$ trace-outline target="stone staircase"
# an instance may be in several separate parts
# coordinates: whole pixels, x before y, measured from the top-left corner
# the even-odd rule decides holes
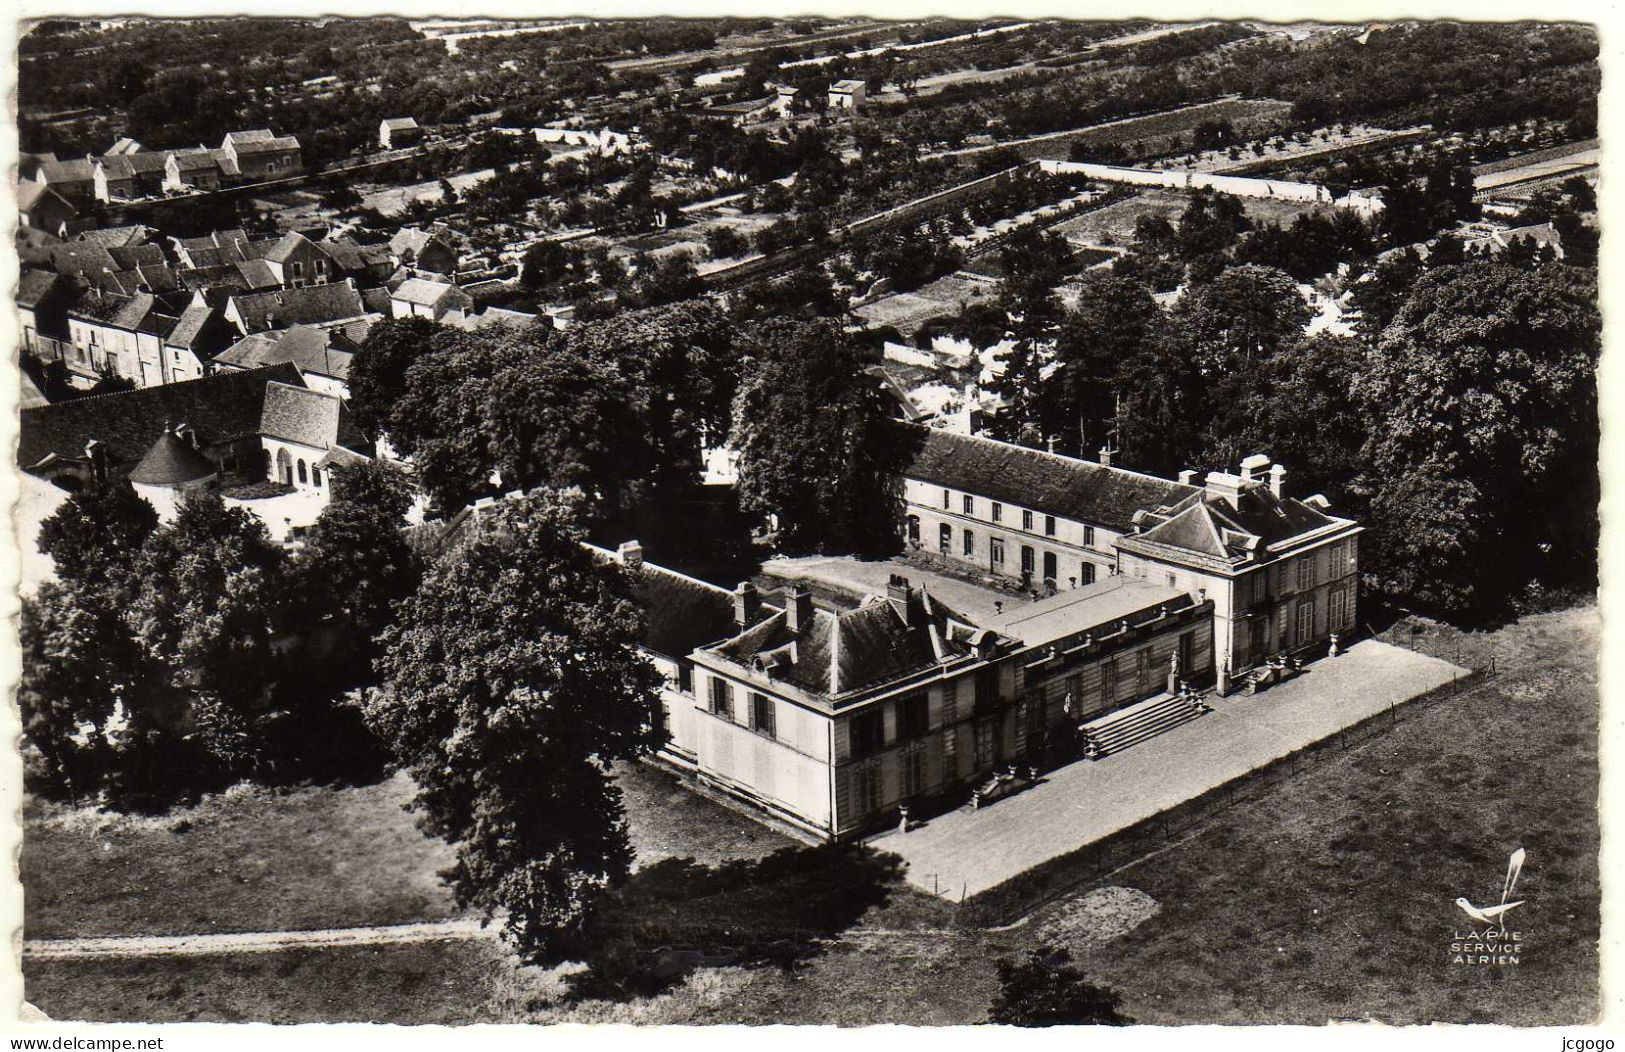
[[[1084,748],[1086,758],[1095,759],[1121,751],[1199,717],[1211,710],[1195,695],[1163,693],[1083,724]]]

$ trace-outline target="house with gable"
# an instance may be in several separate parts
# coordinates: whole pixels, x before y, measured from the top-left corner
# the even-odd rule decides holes
[[[53,188],[43,183],[24,178],[17,181],[16,200],[20,223],[23,227],[44,232],[55,237],[64,237],[69,222],[77,216],[78,211],[72,203]]]
[[[253,181],[296,174],[302,167],[301,146],[295,136],[276,136],[268,129],[228,132],[219,148],[229,174],[247,181]]]
[[[349,396],[348,380],[351,364],[358,347],[347,338],[342,329],[328,329],[307,325],[296,325],[288,329],[256,333],[242,338],[214,358],[210,366],[215,369],[253,369],[286,362],[294,363],[308,387],[344,398]]]
[[[279,239],[260,257],[283,287],[296,289],[309,285],[321,285],[337,279],[337,268],[331,256],[308,237],[296,231],[290,231]]]
[[[274,380],[266,384],[259,427],[269,478],[302,491],[328,492],[328,480],[324,475],[323,461],[334,450],[343,450],[351,456],[361,456],[371,445],[351,421],[344,400],[337,395],[304,386],[303,381],[291,383]]]
[[[391,316],[395,318],[419,317],[460,326],[474,306],[474,300],[467,292],[453,284],[413,276],[402,283],[390,293]]]
[[[168,171],[168,157],[166,153],[139,151],[125,154],[110,154],[95,160],[93,173],[95,198],[100,201],[128,200],[162,196]]]
[[[387,118],[381,121],[379,131],[379,144],[384,150],[398,149],[417,144],[422,141],[424,131],[413,117]]]
[[[40,164],[35,177],[36,181],[50,188],[52,192],[80,209],[95,202],[95,186],[94,169],[91,161],[84,158],[66,160],[52,160]]]
[[[225,317],[244,335],[291,327],[297,324],[325,325],[363,317],[369,312],[354,284],[347,279],[343,281],[257,293],[233,294],[226,300]]]

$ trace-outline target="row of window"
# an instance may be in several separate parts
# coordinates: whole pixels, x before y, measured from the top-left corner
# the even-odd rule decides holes
[[[1022,545],[1020,549],[1021,572],[1030,578],[1039,576],[1038,553],[1032,546]],[[999,537],[990,537],[987,542],[989,566],[996,570],[1002,568],[1005,562],[1005,540]],[[1054,552],[1042,552],[1042,579],[1059,584],[1059,558]],[[977,542],[974,530],[962,529],[960,553],[965,560],[975,560],[977,553]],[[942,522],[939,526],[938,552],[945,556],[953,556],[953,526]],[[1069,579],[1072,585],[1086,585],[1094,583],[1097,572],[1096,565],[1088,561],[1081,561],[1079,577]]]
[[[1026,509],[1021,509],[1021,529],[1028,532],[1036,532],[1036,523],[1037,517],[1033,511]],[[961,498],[962,514],[972,517],[976,517],[976,498],[969,494],[963,494]],[[988,501],[990,522],[1002,524],[1004,507],[1002,503],[995,501]],[[1055,536],[1057,532],[1056,516],[1046,514],[1042,516],[1043,536]],[[943,488],[942,506],[944,510],[952,510],[952,490]],[[1084,525],[1084,544],[1091,547],[1094,543],[1094,530],[1092,526]]]
[[[751,730],[766,737],[776,739],[776,716],[772,697],[754,691],[746,691],[748,725]],[[712,714],[735,722],[734,697],[733,683],[713,675],[710,680],[709,710]]]

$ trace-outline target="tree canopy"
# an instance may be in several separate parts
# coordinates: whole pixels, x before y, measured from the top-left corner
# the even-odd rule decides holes
[[[367,697],[366,717],[418,784],[414,804],[427,830],[455,844],[458,858],[448,877],[460,904],[504,914],[504,932],[528,959],[557,960],[606,891],[627,878],[632,860],[620,797],[606,767],[659,747],[665,734],[658,693],[659,673],[634,650],[641,622],[628,572],[582,548],[573,506],[552,494],[505,500],[470,540],[443,554],[400,608],[399,620],[384,633],[379,686]]]

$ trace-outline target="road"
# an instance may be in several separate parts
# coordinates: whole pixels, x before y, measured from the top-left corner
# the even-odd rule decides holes
[[[495,937],[496,926],[482,927],[478,919],[455,919],[386,926],[271,932],[214,933],[176,936],[125,936],[26,940],[23,944],[23,957],[42,959],[177,956],[194,956],[256,952],[274,952],[288,949],[393,944]]]

